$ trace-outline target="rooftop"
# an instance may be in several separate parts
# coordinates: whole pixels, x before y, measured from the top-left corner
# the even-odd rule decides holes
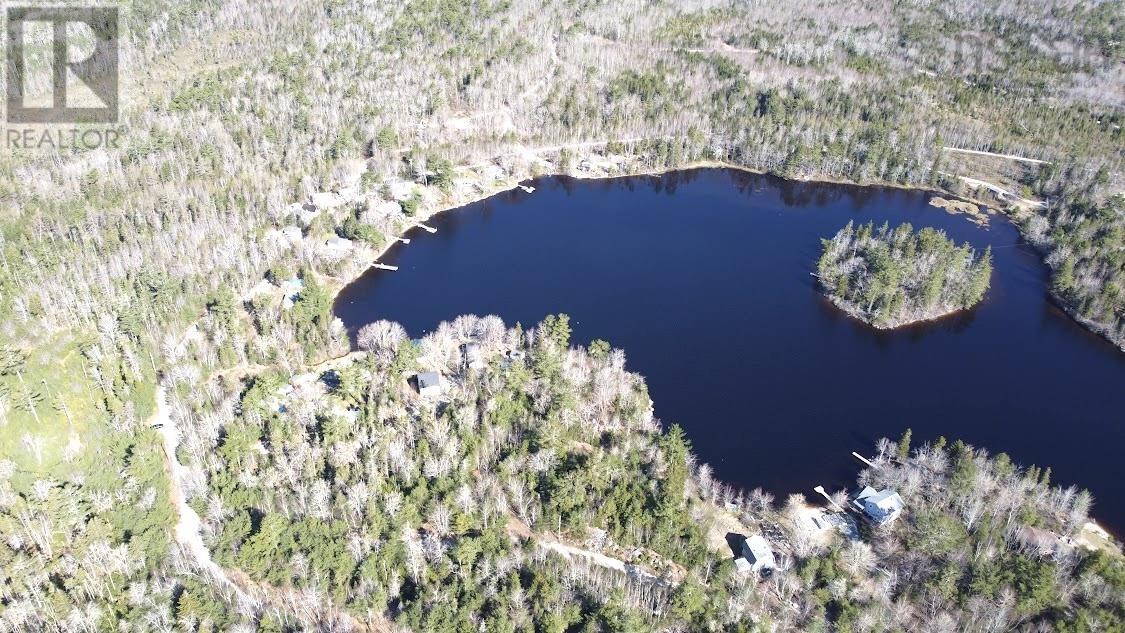
[[[440,375],[435,372],[426,372],[422,373],[419,373],[417,377],[419,390],[422,390],[433,387],[441,387],[441,382]]]

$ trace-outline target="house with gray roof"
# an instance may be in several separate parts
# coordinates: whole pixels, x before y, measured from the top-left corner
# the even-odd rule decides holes
[[[897,492],[891,489],[876,490],[869,486],[865,486],[856,496],[853,500],[853,505],[878,525],[882,526],[890,524],[900,516],[905,506],[904,502]]]
[[[776,562],[772,548],[766,539],[758,533],[743,540],[741,548],[743,559],[747,562],[748,566],[736,562],[736,568],[748,570],[755,573],[762,573],[776,568]]]
[[[419,394],[424,397],[431,398],[438,398],[442,396],[444,392],[444,386],[440,374],[433,372],[424,372],[417,375],[417,382]]]

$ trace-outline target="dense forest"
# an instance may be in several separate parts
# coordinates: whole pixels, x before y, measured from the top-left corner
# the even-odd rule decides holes
[[[708,465],[696,462],[682,430],[654,421],[645,381],[625,368],[625,354],[598,340],[585,349],[570,347],[569,319],[559,314],[530,329],[508,328],[496,317],[463,316],[414,341],[397,324],[377,321],[360,332],[362,351],[331,358],[289,378],[271,368],[234,380],[223,370],[201,391],[183,374],[166,382],[172,423],[186,432],[176,453],[188,502],[201,519],[211,575],[191,578],[168,597],[169,625],[214,632],[231,628],[452,631],[847,630],[1005,630],[1019,626],[1111,632],[1125,623],[1125,563],[1113,545],[1091,533],[1086,519],[1092,500],[1087,492],[1051,486],[1049,469],[1025,468],[959,442],[913,446],[909,431],[897,442],[881,441],[857,484],[897,490],[908,504],[904,519],[880,528],[832,506],[848,504],[846,491],[834,492],[830,507],[818,508],[797,494],[778,504],[769,493],[735,491],[715,480]],[[765,534],[780,562],[768,578],[736,569],[730,535]],[[208,318],[184,358],[205,357],[223,324]],[[441,376],[439,393],[420,393],[420,372]]]
[[[822,240],[823,252],[817,264],[817,276],[826,295],[841,309],[876,327],[889,328],[935,318],[974,306],[982,300],[989,286],[992,270],[990,247],[980,256],[967,244],[959,247],[942,232],[928,227],[916,232],[908,222],[892,230],[887,223],[877,229],[871,223],[855,228],[851,222],[832,238]]]
[[[1013,217],[1053,270],[1052,295],[1076,320],[1125,346],[1125,227],[1121,1],[795,2],[589,3],[453,0],[291,2],[126,0],[122,2],[123,146],[70,153],[22,150],[0,153],[0,577],[0,631],[351,628],[504,626],[603,630],[780,628],[1002,630],[1016,626],[1082,630],[1121,628],[1121,558],[1069,547],[1048,556],[1022,543],[1020,527],[1077,537],[1083,499],[977,450],[934,446],[883,460],[874,474],[940,486],[953,464],[973,464],[972,485],[956,493],[903,492],[912,509],[890,534],[866,541],[897,576],[872,571],[859,543],[814,547],[793,536],[793,564],[763,586],[730,575],[729,557],[700,542],[700,500],[734,503],[745,526],[784,525],[785,508],[725,489],[691,459],[685,439],[645,418],[643,386],[612,350],[564,351],[562,327],[554,338],[504,333],[495,353],[524,352],[453,386],[450,406],[430,409],[412,401],[408,379],[428,354],[409,345],[376,348],[324,380],[315,368],[350,351],[348,335],[330,313],[332,294],[404,230],[434,213],[547,172],[599,176],[717,162],[783,175],[934,188],[989,204]],[[636,587],[629,574],[565,556],[582,527],[604,530],[610,559],[630,544],[652,550],[640,567],[663,580]],[[310,403],[271,409],[277,391],[310,372],[328,391]],[[400,511],[378,519],[344,501],[370,467],[369,500],[401,499]],[[502,494],[517,522],[502,526],[483,506],[489,489]],[[407,564],[396,579],[375,552]],[[425,472],[447,472],[457,488],[432,480]],[[185,496],[202,523],[185,523]],[[947,519],[927,524],[923,503]],[[946,148],[977,150],[1016,158],[983,157]],[[462,484],[476,505],[460,506]],[[168,456],[173,434],[185,440]]]

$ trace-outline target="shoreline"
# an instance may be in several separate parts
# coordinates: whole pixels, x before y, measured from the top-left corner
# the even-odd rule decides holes
[[[881,181],[864,183],[824,176],[815,176],[790,178],[773,174],[767,171],[723,161],[699,160],[676,166],[655,167],[605,174],[582,171],[559,172],[550,170],[539,174],[513,174],[512,179],[501,181],[503,185],[493,188],[485,188],[477,182],[481,190],[472,195],[439,204],[436,208],[419,213],[411,218],[412,222],[388,239],[386,244],[377,249],[364,267],[355,274],[345,277],[332,277],[330,297],[334,305],[343,288],[353,283],[382,258],[411,231],[435,217],[519,188],[522,183],[533,179],[566,177],[578,180],[611,180],[644,176],[661,176],[672,172],[705,169],[726,169],[798,183],[818,183],[865,188],[876,187],[948,197],[985,208],[985,212],[994,211],[1012,223],[1023,241],[1030,245],[1039,256],[1039,260],[1047,269],[1049,278],[1053,271],[1046,263],[1046,254],[1042,248],[1026,238],[1018,221],[1020,209],[1001,206],[969,196],[945,191],[929,185],[913,185]],[[1046,294],[1049,301],[1086,332],[1109,344],[1121,352],[1125,352],[1125,342],[1119,343],[1113,339],[1107,329],[1084,318],[1052,292],[1049,285]],[[882,331],[940,320],[964,311],[959,310],[928,319],[901,324],[887,328],[863,322]],[[454,169],[473,169],[469,166],[460,166]],[[935,205],[935,211],[946,211]]]
[[[887,324],[879,324],[869,321],[863,317],[863,311],[851,304],[825,292],[821,289],[821,296],[849,317],[865,325],[881,332],[892,332],[902,329],[917,326],[934,325],[940,322],[972,311],[977,306],[955,308],[942,313],[917,319]]]
[[[822,178],[786,178],[765,171],[719,161],[694,161],[680,166],[645,169],[612,174],[598,174],[582,171],[567,173],[549,172],[501,181],[495,188],[484,189],[463,198],[449,200],[431,209],[421,210],[410,218],[410,223],[388,238],[386,244],[374,250],[374,255],[354,274],[347,277],[330,277],[333,282],[328,289],[335,313],[335,304],[342,290],[362,277],[396,245],[410,246],[401,242],[412,231],[419,230],[431,219],[519,188],[522,183],[541,178],[572,178],[576,180],[614,180],[633,177],[660,176],[673,172],[706,169],[727,169],[756,175],[773,177],[779,180],[804,183],[821,183],[857,187],[879,187],[904,191],[912,191],[955,198],[990,208],[986,203],[930,187],[875,182],[863,184],[845,180]],[[930,318],[891,326],[876,326],[852,314],[827,294],[820,292],[821,297],[851,318],[879,332],[892,332],[898,329],[933,324],[966,312],[973,308],[962,308]],[[358,349],[353,345],[347,353],[339,357],[328,356],[306,366],[303,371],[311,371],[356,353]],[[1110,535],[1110,542],[1117,543],[1116,535],[1090,517],[1090,523],[1098,529]],[[1083,330],[1106,342],[1105,337],[1080,324]],[[1015,224],[1008,211],[997,209],[998,213]],[[934,207],[934,213],[943,213],[942,209]]]
[[[857,187],[878,187],[940,195],[951,196],[967,202],[991,208],[989,203],[929,187],[877,181],[865,183],[826,177],[788,178],[762,170],[722,161],[693,161],[679,166],[645,169],[615,174],[594,174],[586,172],[568,173],[551,172],[519,178],[513,181],[505,181],[503,186],[493,189],[481,191],[474,195],[439,206],[435,209],[410,217],[413,221],[395,235],[389,237],[386,244],[375,250],[369,263],[357,274],[349,278],[332,278],[341,284],[340,288],[334,288],[331,294],[334,302],[342,288],[354,282],[383,257],[413,230],[418,229],[430,219],[488,199],[496,195],[517,189],[523,182],[540,178],[572,178],[578,180],[615,180],[634,177],[651,176],[661,176],[673,172],[706,169],[727,169],[762,176],[768,176],[784,181],[804,183],[819,183]]]

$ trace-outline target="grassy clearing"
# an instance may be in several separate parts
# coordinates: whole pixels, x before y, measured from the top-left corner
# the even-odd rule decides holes
[[[5,394],[6,412],[0,425],[0,454],[14,462],[19,472],[29,477],[63,474],[68,457],[73,460],[97,451],[105,433],[109,417],[101,404],[100,389],[88,373],[87,362],[81,351],[84,341],[70,334],[39,343],[17,374],[0,376],[0,392]],[[137,412],[141,413],[142,406],[152,409],[153,394],[150,387],[147,393],[137,393]]]

